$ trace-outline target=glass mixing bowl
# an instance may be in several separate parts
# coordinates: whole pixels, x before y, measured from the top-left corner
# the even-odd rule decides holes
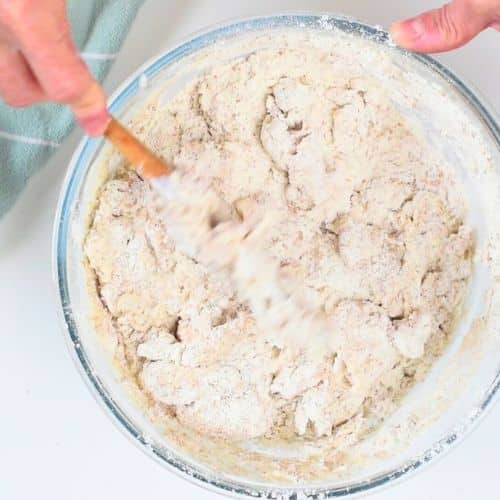
[[[466,313],[442,359],[423,383],[416,387],[404,403],[403,410],[415,411],[436,394],[435,389],[440,388],[439,397],[429,415],[429,424],[421,433],[415,432],[415,440],[396,452],[393,457],[373,461],[363,469],[319,483],[296,486],[288,484],[272,484],[220,472],[172,445],[151,423],[132,400],[106,354],[92,324],[86,277],[83,263],[82,244],[92,203],[103,175],[96,161],[108,148],[101,139],[85,138],[73,156],[62,190],[55,223],[54,250],[54,276],[60,301],[65,336],[76,363],[93,394],[118,426],[136,445],[169,469],[203,486],[235,496],[273,498],[321,498],[351,496],[392,484],[422,468],[455,445],[478,423],[497,398],[500,386],[499,283],[499,251],[494,245],[489,259],[476,259],[472,281],[466,303]],[[427,139],[454,163],[465,180],[472,209],[471,221],[477,234],[477,254],[484,254],[498,239],[498,219],[494,216],[495,206],[488,206],[479,192],[489,189],[498,196],[500,141],[499,125],[491,110],[458,78],[430,57],[407,53],[395,47],[383,30],[341,16],[289,14],[235,21],[201,33],[147,63],[127,80],[110,100],[110,111],[121,119],[130,116],[155,88],[161,88],[167,99],[203,69],[200,65],[200,54],[210,52],[214,64],[219,56],[213,48],[222,44],[228,46],[244,37],[289,30],[318,33],[325,37],[339,31],[383,45],[396,64],[424,78],[428,85],[458,108],[457,127],[467,128],[472,141],[481,141],[481,158],[467,149],[467,140],[457,140],[453,130],[443,134],[434,126],[440,119],[439,110],[415,109],[415,116],[423,124]],[[411,412],[403,411],[394,419],[408,419]],[[244,54],[243,43],[234,52],[234,58]],[[482,171],[483,160],[494,168]]]

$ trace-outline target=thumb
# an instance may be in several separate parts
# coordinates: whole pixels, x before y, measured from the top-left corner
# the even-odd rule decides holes
[[[438,9],[432,10],[411,19],[393,24],[391,28],[391,34],[397,44],[410,50],[429,53],[446,51],[457,48],[465,44],[487,27],[494,21],[494,16],[484,0],[456,0]]]

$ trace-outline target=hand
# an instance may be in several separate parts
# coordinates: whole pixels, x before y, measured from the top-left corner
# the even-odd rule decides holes
[[[8,105],[21,107],[40,102],[53,101],[69,105],[78,121],[89,135],[98,135],[103,132],[109,119],[105,95],[78,54],[72,40],[66,13],[66,0],[0,0],[0,95]]]
[[[455,0],[439,9],[433,10],[411,19],[393,24],[391,28],[391,33],[394,39],[400,46],[414,51],[427,53],[448,51],[459,47],[465,44],[486,28],[490,27],[500,30],[500,0]]]

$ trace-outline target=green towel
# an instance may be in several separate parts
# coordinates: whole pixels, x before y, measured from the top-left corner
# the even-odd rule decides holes
[[[0,102],[0,217],[10,208],[32,174],[41,167],[73,128],[74,121],[70,110],[60,105],[44,104],[22,109],[13,109]],[[76,45],[96,78],[100,81],[105,77],[114,59],[143,0],[68,0],[68,12]]]

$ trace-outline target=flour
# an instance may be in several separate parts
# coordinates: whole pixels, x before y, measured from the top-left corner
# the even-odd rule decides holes
[[[169,177],[163,177],[153,180],[153,185],[168,202],[165,211],[165,219],[169,234],[180,249],[206,267],[209,271],[221,274],[220,279],[231,280],[239,299],[248,303],[261,331],[267,332],[269,342],[279,349],[291,344],[305,351],[311,360],[322,356],[329,349],[335,352],[334,339],[328,319],[320,310],[303,303],[286,290],[281,282],[279,263],[268,258],[265,250],[260,243],[261,236],[266,230],[266,218],[269,226],[273,224],[270,215],[254,213],[245,220],[219,198],[200,180],[176,172]]]
[[[383,88],[352,60],[322,48],[260,50],[245,59],[215,67],[188,86],[172,102],[151,109],[134,127],[149,145],[178,167],[172,186],[179,188],[167,202],[150,185],[123,169],[104,185],[84,249],[98,284],[97,291],[120,339],[117,357],[150,400],[155,419],[174,419],[205,436],[236,442],[253,439],[328,440],[333,450],[341,450],[360,440],[392,413],[409,387],[425,374],[448,340],[470,276],[473,243],[461,197],[449,194],[458,191],[457,181],[409,125]],[[182,181],[196,178],[200,187],[182,197]]]

